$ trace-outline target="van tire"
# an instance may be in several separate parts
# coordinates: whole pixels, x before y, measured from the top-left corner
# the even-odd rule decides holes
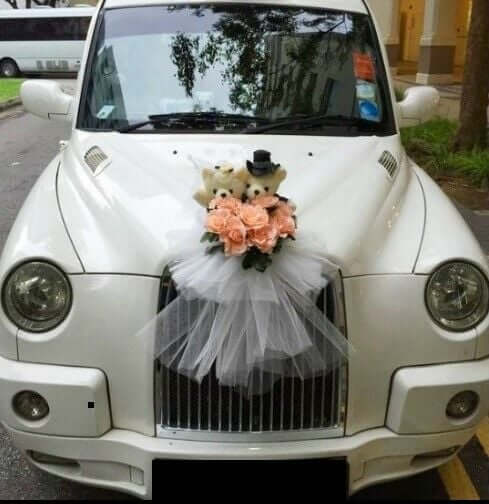
[[[7,58],[0,61],[0,77],[9,78],[15,77],[19,75],[20,74],[19,69],[17,65],[14,60]]]

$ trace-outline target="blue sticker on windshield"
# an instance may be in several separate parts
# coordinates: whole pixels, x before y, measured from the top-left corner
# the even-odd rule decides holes
[[[359,106],[360,114],[361,118],[366,120],[380,122],[380,112],[377,104],[371,101],[367,100],[359,100]]]
[[[357,98],[360,100],[369,100],[375,102],[377,93],[377,87],[375,84],[362,80],[357,80],[356,88],[357,94]]]

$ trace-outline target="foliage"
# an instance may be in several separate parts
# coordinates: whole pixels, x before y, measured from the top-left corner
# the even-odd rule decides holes
[[[467,177],[472,183],[480,187],[486,187],[489,180],[489,150],[476,149],[454,153],[450,150],[458,128],[458,122],[442,119],[437,119],[421,125],[402,129],[401,134],[403,143],[410,157],[432,175],[447,175]]]
[[[31,8],[35,6],[43,6],[56,7],[62,4],[66,4],[69,2],[62,2],[59,0],[25,0],[25,8]],[[20,8],[18,0],[5,0],[14,10]]]
[[[19,92],[20,86],[23,81],[22,79],[0,79],[0,103],[4,102],[10,99],[15,98],[19,96]]]
[[[394,89],[397,102],[401,102],[404,98],[404,91],[398,88],[396,88]]]

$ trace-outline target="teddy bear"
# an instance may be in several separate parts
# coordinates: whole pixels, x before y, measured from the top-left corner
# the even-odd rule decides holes
[[[280,164],[271,163],[271,154],[267,151],[260,150],[254,152],[254,158],[253,162],[247,160],[248,179],[246,183],[246,195],[249,200],[254,199],[258,197],[268,195],[272,196],[277,194],[280,184],[285,180],[287,173],[285,169],[281,168]]]
[[[194,199],[202,206],[207,207],[212,200],[217,197],[224,198],[232,196],[241,200],[246,191],[246,186],[249,175],[247,170],[244,168],[237,170],[230,164],[225,162],[215,166],[213,169],[208,167],[203,169],[202,174],[204,185],[205,186],[194,194]]]

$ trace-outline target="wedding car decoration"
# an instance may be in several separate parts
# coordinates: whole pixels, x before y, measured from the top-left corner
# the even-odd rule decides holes
[[[281,250],[284,240],[295,239],[296,225],[295,208],[288,199],[278,195],[277,191],[281,182],[285,179],[287,172],[271,161],[270,153],[265,151],[255,151],[253,162],[248,162],[248,174],[245,193],[236,189],[243,180],[242,170],[235,173],[233,167],[227,167],[223,176],[223,167],[215,166],[220,175],[212,177],[213,180],[226,179],[229,190],[217,187],[213,189],[214,198],[209,202],[206,224],[206,231],[202,238],[202,242],[210,242],[209,253],[220,251],[227,256],[243,256],[243,269],[255,268],[258,272],[265,272],[272,261],[272,254],[277,253]],[[209,175],[206,170],[203,175],[204,180],[209,180]],[[197,199],[204,199],[199,191]]]
[[[343,362],[349,350],[346,338],[316,305],[318,297],[330,280],[338,274],[338,267],[327,260],[311,238],[298,232],[294,204],[276,192],[288,173],[279,165],[272,162],[270,152],[257,150],[244,171],[223,162],[212,171],[205,167],[202,174],[205,187],[193,196],[200,205],[208,201],[199,229],[206,228],[201,240],[194,231],[179,239],[188,248],[181,250],[169,269],[178,295],[158,315],[156,354],[164,366],[199,382],[213,372],[222,386],[241,386],[251,394],[265,393],[273,382],[283,377],[293,376],[305,379],[332,371]]]

